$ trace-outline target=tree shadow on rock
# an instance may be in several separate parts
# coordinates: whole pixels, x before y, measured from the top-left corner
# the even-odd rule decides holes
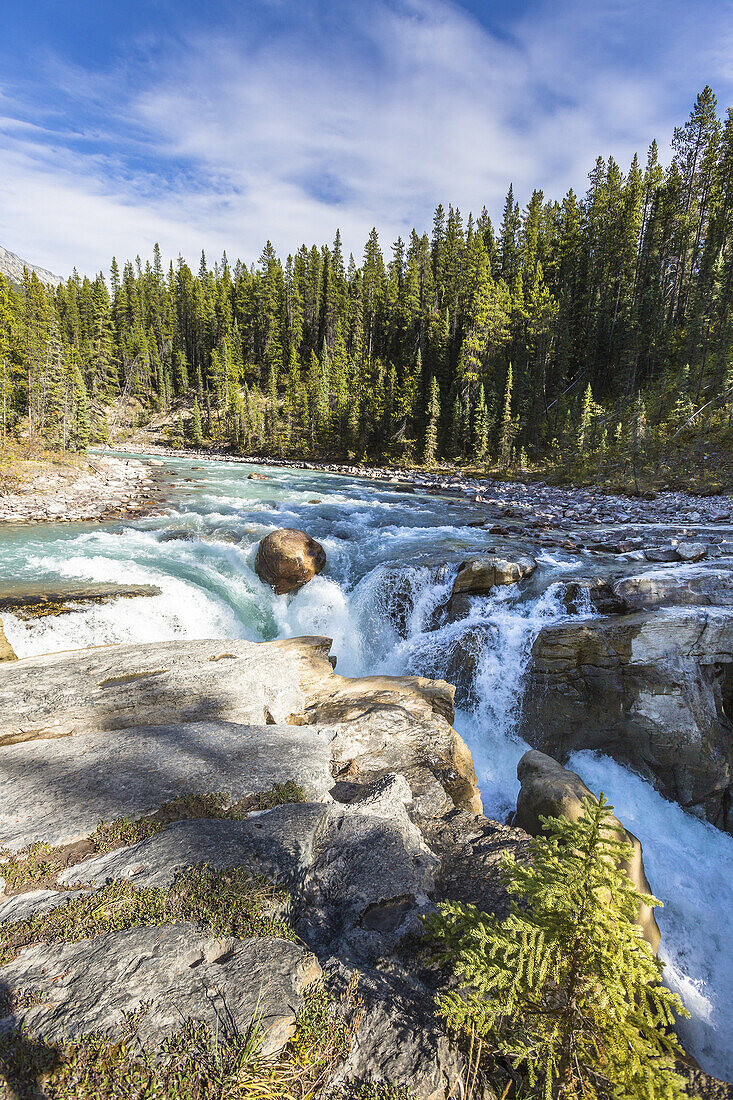
[[[13,1011],[13,994],[6,984],[0,981],[0,1100],[40,1100],[44,1096],[43,1081],[60,1063],[58,1048],[27,1036],[17,1025]]]

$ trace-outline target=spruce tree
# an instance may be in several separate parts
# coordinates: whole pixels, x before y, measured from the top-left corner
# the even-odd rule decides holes
[[[191,441],[194,448],[200,448],[203,443],[203,434],[201,412],[198,395],[195,396],[193,409],[191,427]]]
[[[480,383],[474,414],[473,441],[475,459],[480,462],[484,461],[487,455],[488,449],[489,421],[485,398],[484,385]]]
[[[579,1097],[613,1097],[618,1100],[669,1100],[686,1095],[674,1061],[685,1056],[674,1031],[676,1015],[687,1015],[678,997],[661,985],[662,967],[635,922],[640,904],[659,905],[657,900],[638,893],[622,867],[632,856],[632,847],[619,839],[610,807],[602,794],[598,802],[587,797],[579,821],[542,817],[545,834],[531,840],[530,860],[523,866],[507,855],[502,868],[511,897],[516,898],[506,921],[459,902],[444,902],[427,924],[441,962],[449,964],[459,983],[440,993],[437,1007],[451,1029],[470,1038],[489,1057],[501,1054],[526,1073],[533,1094],[549,1100],[575,1100]]]
[[[424,450],[424,461],[426,466],[430,467],[434,464],[437,451],[438,437],[438,425],[440,414],[440,399],[439,390],[436,378],[433,375],[431,379],[427,411],[428,421],[425,435]]]
[[[11,408],[13,403],[13,391],[11,375],[11,347],[13,318],[11,308],[10,288],[6,280],[0,274],[0,430],[3,444],[5,443]]]
[[[504,402],[500,429],[499,452],[501,464],[506,467],[510,460],[513,435],[512,404],[513,374],[512,363],[508,366],[504,396]]]
[[[87,389],[78,362],[73,360],[73,380],[76,404],[76,421],[75,444],[77,450],[84,451],[88,448],[91,431],[88,396]]]

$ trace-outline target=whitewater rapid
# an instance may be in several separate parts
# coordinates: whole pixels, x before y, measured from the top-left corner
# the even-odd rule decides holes
[[[176,477],[165,514],[129,524],[34,526],[0,532],[0,559],[6,580],[42,582],[63,579],[158,585],[162,594],[82,607],[69,613],[25,621],[5,613],[5,634],[19,656],[111,643],[162,641],[177,638],[240,638],[262,640],[306,634],[329,635],[341,674],[418,674],[462,680],[456,726],[472,749],[486,814],[505,821],[517,799],[516,764],[527,747],[518,734],[525,673],[533,640],[544,625],[567,617],[561,583],[583,568],[582,559],[558,552],[539,554],[536,577],[519,591],[509,587],[473,603],[468,619],[448,623],[443,610],[460,560],[489,546],[491,535],[475,526],[476,512],[467,501],[400,492],[379,484],[321,473],[267,468],[268,481],[247,481],[248,466],[170,459]],[[648,879],[666,907],[658,912],[667,980],[681,995],[693,1018],[679,1027],[687,1046],[708,1071],[731,1080],[733,1071],[733,838],[686,814],[627,769],[600,755],[577,753],[571,763],[595,792],[606,791],[622,821],[642,839]],[[276,596],[256,578],[253,565],[258,540],[277,527],[302,527],[323,544],[329,561],[326,571],[293,596]]]

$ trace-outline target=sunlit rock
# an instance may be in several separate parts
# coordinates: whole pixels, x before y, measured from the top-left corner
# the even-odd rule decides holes
[[[297,590],[322,571],[326,564],[326,554],[322,545],[302,531],[295,529],[279,529],[270,533],[260,542],[255,560],[255,570],[262,581],[270,585],[277,594],[285,594]]]
[[[1,620],[0,621],[0,661],[13,661],[17,659],[13,649],[6,637]]]
[[[527,555],[519,555],[512,560],[496,555],[487,555],[466,561],[462,564],[456,577],[453,588],[454,595],[463,594],[475,595],[488,594],[494,587],[513,584],[529,576],[535,571],[537,564],[535,560]]]
[[[627,765],[654,783],[664,796],[678,801],[684,808],[730,832],[733,822],[729,809],[733,762],[731,723],[733,715],[733,610],[717,607],[672,607],[655,612],[639,611],[610,618],[562,622],[542,628],[533,645],[522,715],[522,733],[534,746],[563,761],[580,748],[600,751]]]
[[[521,785],[513,824],[536,836],[544,830],[539,817],[560,817],[576,822],[583,814],[582,798],[589,797],[595,801],[595,796],[576,773],[566,769],[551,757],[532,749],[520,759],[516,773]],[[635,888],[642,894],[653,894],[644,869],[641,842],[614,817],[619,837],[633,847],[633,856],[625,869]],[[660,941],[660,932],[651,907],[643,904],[639,907],[638,922],[655,953]]]

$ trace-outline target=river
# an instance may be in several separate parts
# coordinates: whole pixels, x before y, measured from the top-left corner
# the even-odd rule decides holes
[[[463,691],[455,725],[473,751],[486,815],[504,821],[516,802],[516,763],[527,747],[516,731],[531,643],[540,627],[569,614],[559,597],[561,583],[588,568],[582,556],[546,551],[535,554],[539,568],[529,584],[475,601],[470,618],[442,626],[439,612],[461,559],[486,549],[491,537],[475,525],[477,508],[465,499],[396,491],[381,483],[311,471],[256,467],[268,480],[248,480],[250,466],[172,458],[164,464],[173,475],[164,514],[129,523],[5,527],[0,534],[4,578],[40,582],[64,579],[156,584],[162,591],[160,596],[132,598],[26,622],[5,613],[4,628],[18,656],[110,643],[151,642],[174,638],[240,638],[262,640],[306,634],[329,635],[341,674],[422,674],[453,679],[459,648],[472,669]],[[570,763],[596,792],[604,790],[624,823],[642,839],[648,878],[666,907],[658,912],[667,982],[680,993],[693,1017],[679,1027],[686,1045],[708,1071],[731,1081],[733,1070],[733,839],[662,799],[647,782],[605,757],[579,752]],[[253,563],[258,540],[277,527],[301,527],[324,545],[328,559],[326,571],[293,596],[275,596],[254,574]]]

